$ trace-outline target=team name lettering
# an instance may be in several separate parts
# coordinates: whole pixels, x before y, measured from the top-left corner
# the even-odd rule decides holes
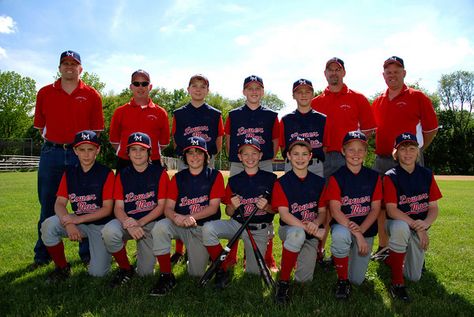
[[[142,200],[147,200],[150,198],[155,197],[155,191],[151,191],[146,193],[140,194],[136,194],[132,192],[125,195],[125,198],[124,203],[128,203],[137,201]]]
[[[261,145],[266,143],[265,142],[265,141],[260,134],[262,134],[264,133],[264,129],[262,128],[249,128],[240,127],[237,131],[237,136],[245,136],[245,138],[254,138],[258,140]]]
[[[353,217],[364,216],[368,214],[370,212],[371,208],[371,206],[363,206],[359,204],[354,204],[356,205],[351,205],[351,214],[346,216],[350,217],[348,218]]]
[[[408,197],[405,195],[400,196],[400,200],[399,204],[402,205],[408,204],[410,207],[410,211],[406,212],[406,214],[416,214],[420,213],[427,212],[429,207],[429,203],[427,202],[422,202],[423,200],[427,200],[430,196],[426,193],[422,193],[422,194],[410,197]]]
[[[348,205],[354,205],[358,204],[361,205],[363,204],[371,201],[371,198],[368,194],[367,196],[352,198],[345,196],[341,198],[341,204],[345,206]]]
[[[69,195],[69,199],[71,203],[88,202],[86,201],[96,200],[97,198],[95,194],[86,195],[82,195],[78,196],[74,193]]]
[[[90,204],[89,204],[85,202],[81,202],[77,203],[77,209],[75,212],[75,214],[79,215],[84,214],[88,214],[96,212],[100,207],[94,203]]]
[[[318,140],[314,138],[317,138],[321,135],[317,132],[310,132],[300,133],[296,132],[291,134],[290,135],[290,139],[293,139],[297,137],[305,138],[310,139],[310,143],[312,148],[315,149],[320,148],[324,145]]]
[[[196,198],[189,198],[186,196],[182,198],[181,198],[179,206],[182,207],[184,207],[194,205],[198,205],[203,203],[208,202],[209,198],[208,195],[204,195]]]
[[[422,194],[410,197],[408,197],[405,195],[400,196],[400,200],[399,204],[401,205],[404,204],[410,204],[418,202],[424,200],[428,199],[429,197],[427,193],[422,193]]]
[[[317,207],[317,202],[310,202],[305,204],[299,205],[301,204],[295,203],[291,204],[291,213],[294,214],[300,214],[300,217],[296,217],[301,219],[301,221],[313,221],[316,217],[316,212],[314,211]]]

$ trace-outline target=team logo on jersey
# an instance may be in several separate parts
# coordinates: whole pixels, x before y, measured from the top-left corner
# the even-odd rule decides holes
[[[340,108],[343,110],[347,110],[351,109],[351,106],[347,104],[344,104],[340,105]]]
[[[401,102],[397,102],[396,105],[400,108],[407,106],[407,103],[403,101],[399,101]]]
[[[207,126],[198,126],[194,127],[186,127],[184,130],[184,136],[186,137],[190,136],[195,137],[199,137],[203,138],[206,142],[210,142],[211,141],[211,137],[208,136],[207,132],[209,131],[209,127]]]
[[[243,136],[247,139],[254,138],[258,141],[260,145],[262,145],[266,143],[265,141],[260,134],[263,134],[265,130],[263,129],[265,128],[249,128],[241,127],[237,129],[237,135],[238,137]]]
[[[315,201],[313,202],[309,202],[304,204],[292,203],[290,207],[290,212],[296,217],[302,221],[306,222],[307,221],[312,221],[316,218],[317,214],[316,210],[317,210],[318,203]]]
[[[429,203],[426,201],[429,199],[429,195],[427,193],[423,193],[418,195],[410,197],[409,197],[405,195],[401,195],[399,205],[409,205],[410,209],[406,214],[416,214],[420,213],[427,212],[429,207]]]
[[[355,217],[364,216],[368,214],[370,212],[371,208],[370,204],[371,200],[371,195],[361,197],[351,198],[349,196],[345,196],[341,197],[341,205],[344,206],[350,206],[350,214],[346,214],[347,217]]]
[[[97,197],[95,194],[83,195],[77,195],[73,193],[68,195],[71,204],[76,204],[77,208],[74,212],[78,215],[92,213],[96,211],[100,208],[95,202],[97,201]]]

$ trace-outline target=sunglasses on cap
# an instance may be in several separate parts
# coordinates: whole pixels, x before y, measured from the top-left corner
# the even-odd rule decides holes
[[[141,87],[145,87],[149,86],[150,83],[147,81],[141,82],[135,81],[131,83],[133,84],[132,85],[136,87],[143,86]]]

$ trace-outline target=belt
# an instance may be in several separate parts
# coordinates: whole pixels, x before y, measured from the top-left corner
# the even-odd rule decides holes
[[[45,140],[44,144],[51,147],[57,148],[61,148],[65,150],[68,149],[72,149],[73,147],[73,145],[71,144],[63,144],[55,143]]]
[[[259,230],[267,228],[270,225],[266,223],[260,223],[258,224],[249,224],[247,225],[250,230]]]

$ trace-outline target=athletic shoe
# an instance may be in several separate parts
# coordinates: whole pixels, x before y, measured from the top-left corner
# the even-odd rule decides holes
[[[159,277],[158,281],[154,286],[150,292],[149,296],[163,296],[167,294],[177,285],[175,277],[173,273],[161,273]]]
[[[122,269],[120,269],[110,283],[110,286],[113,288],[125,285],[126,284],[132,279],[135,273],[134,267],[132,265],[130,270]]]
[[[215,285],[216,289],[223,289],[227,287],[230,283],[230,275],[228,271],[224,271],[223,269],[219,269],[216,273],[215,278]]]
[[[176,252],[171,256],[170,260],[172,265],[173,264],[176,264],[184,260],[184,258],[183,254]]]
[[[387,259],[389,255],[389,250],[391,250],[387,247],[379,247],[376,252],[372,254],[371,259],[371,260],[376,261],[385,262]]]
[[[61,282],[67,279],[71,276],[71,269],[69,263],[65,268],[61,268],[57,267],[50,273],[46,279],[46,283],[48,284],[52,284],[56,283]]]
[[[290,300],[289,293],[289,287],[290,289],[289,282],[287,281],[279,281],[277,285],[277,290],[275,299],[278,304],[285,304]]]
[[[395,284],[397,285],[392,284],[390,287],[390,293],[393,298],[408,302],[410,300],[406,290],[406,287],[403,285]]]
[[[348,299],[351,292],[351,285],[349,281],[347,280],[338,280],[336,284],[335,293],[335,294],[336,299]]]

